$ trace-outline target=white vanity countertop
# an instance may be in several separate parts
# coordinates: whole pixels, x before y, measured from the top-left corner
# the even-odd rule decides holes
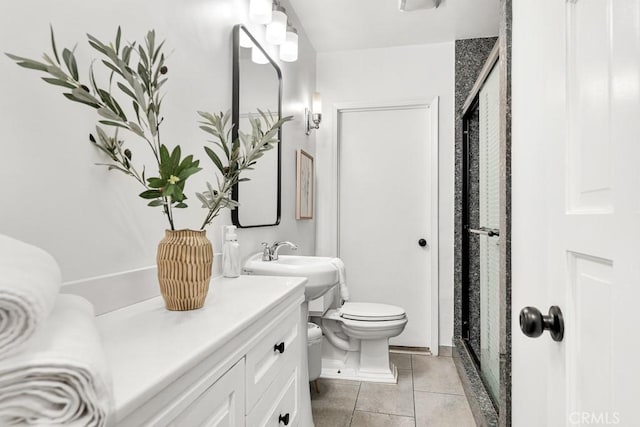
[[[97,324],[101,334],[112,373],[117,418],[126,415],[220,348],[279,303],[297,294],[302,304],[306,278],[243,275],[237,278],[214,278],[211,282],[207,299],[203,309],[180,312],[166,310],[162,298],[158,297],[111,312],[97,317]]]

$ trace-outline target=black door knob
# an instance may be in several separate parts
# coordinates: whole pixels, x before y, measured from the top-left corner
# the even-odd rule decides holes
[[[287,412],[284,416],[280,414],[279,417],[279,423],[281,423],[285,425],[285,426],[289,424],[290,416],[289,412],[288,414]]]
[[[279,352],[280,354],[284,353],[285,349],[285,344],[286,343],[282,342],[281,343],[274,345],[274,352]]]
[[[554,306],[550,307],[548,315],[543,315],[537,308],[528,306],[523,308],[520,312],[519,319],[520,327],[523,333],[528,336],[534,338],[539,337],[545,330],[549,330],[553,341],[562,341],[564,333],[564,324],[562,312],[558,306]]]
[[[427,243],[426,239],[422,238],[418,240],[418,242],[419,246],[424,247],[428,244]]]

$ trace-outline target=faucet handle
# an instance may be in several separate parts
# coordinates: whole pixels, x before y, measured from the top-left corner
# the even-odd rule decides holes
[[[268,243],[267,242],[263,242],[261,243],[263,247],[262,261],[271,261],[272,259],[272,251]]]

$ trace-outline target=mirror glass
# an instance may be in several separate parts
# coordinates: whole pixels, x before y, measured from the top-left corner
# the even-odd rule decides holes
[[[233,41],[233,100],[232,115],[233,125],[232,138],[237,138],[239,130],[247,134],[251,133],[249,117],[259,115],[258,110],[272,113],[275,120],[281,117],[281,103],[282,83],[281,72],[278,66],[251,34],[244,26],[237,24],[234,28]],[[241,182],[232,189],[232,198],[241,204],[231,212],[234,225],[243,228],[278,225],[280,219],[281,203],[280,184],[281,176],[280,169],[281,147],[279,142],[274,149],[267,152],[258,161],[252,170],[243,172],[240,178],[247,178],[251,180]],[[280,128],[278,139],[282,142],[282,132]]]

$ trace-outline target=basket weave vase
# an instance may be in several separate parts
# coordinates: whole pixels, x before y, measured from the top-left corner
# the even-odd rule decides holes
[[[158,245],[157,257],[158,277],[161,292],[168,310],[183,311],[201,308],[204,304],[207,294],[212,271],[213,251],[211,243],[206,236],[206,231],[187,230],[166,230],[165,236]]]

